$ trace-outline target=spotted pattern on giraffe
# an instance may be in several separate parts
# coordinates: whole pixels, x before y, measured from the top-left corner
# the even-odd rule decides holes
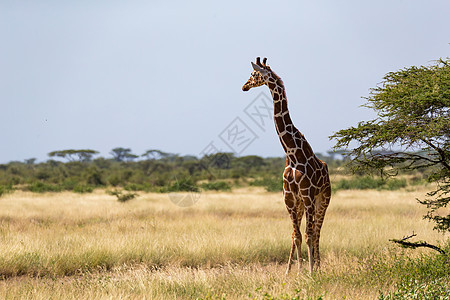
[[[280,77],[274,73],[266,63],[266,57],[261,64],[259,56],[254,64],[252,61],[253,71],[249,79],[242,87],[243,91],[247,91],[252,88],[266,85],[271,92],[274,105],[274,123],[281,144],[286,154],[286,167],[283,174],[283,194],[285,204],[293,224],[292,245],[286,275],[290,270],[296,249],[299,269],[301,264],[301,248],[302,238],[300,230],[300,226],[303,215],[305,215],[306,221],[305,240],[308,250],[309,269],[311,273],[314,267],[320,267],[319,240],[325,214],[331,198],[331,187],[327,165],[316,156],[303,134],[293,125],[288,108],[284,84]]]

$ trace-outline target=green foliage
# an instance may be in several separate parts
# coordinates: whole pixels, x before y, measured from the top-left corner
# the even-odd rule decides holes
[[[333,191],[355,189],[362,190],[367,189],[390,190],[395,190],[406,187],[407,183],[405,179],[399,179],[393,178],[386,180],[382,178],[369,176],[365,176],[361,177],[360,176],[356,176],[349,179],[341,179],[336,183],[332,185]]]
[[[107,178],[107,182],[111,185],[114,186],[118,186],[122,181],[122,180],[119,174],[115,173],[111,173]]]
[[[38,193],[51,192],[58,192],[62,191],[62,188],[60,186],[52,184],[48,184],[44,182],[38,181],[39,182],[34,182],[28,186],[28,190],[32,192]]]
[[[228,183],[224,181],[217,181],[215,182],[211,182],[203,183],[201,184],[201,188],[204,190],[208,190],[225,191],[230,191],[231,189],[231,185]]]
[[[69,190],[74,190],[77,185],[78,185],[79,180],[77,180],[73,178],[66,178],[60,185],[60,187],[64,190],[71,191]]]
[[[381,291],[378,299],[439,299],[450,299],[450,257],[446,254],[431,254],[423,255],[415,259],[409,258],[405,256],[398,256],[394,265],[385,273],[396,281],[396,289],[392,292],[384,293]],[[377,272],[385,272],[386,265],[379,264],[377,268]],[[449,254],[450,248],[450,244],[447,244],[444,251]]]
[[[138,158],[138,156],[134,154],[131,153],[131,149],[130,148],[126,148],[118,147],[111,150],[113,151],[109,152],[111,153],[116,161],[120,162],[125,161],[131,161],[137,158]]]
[[[415,299],[431,299],[450,300],[450,295],[448,281],[441,279],[436,280],[432,280],[427,282],[419,282],[416,280],[411,280],[408,282],[403,282],[397,285],[395,291],[389,292],[385,295],[380,290],[379,300],[392,300]]]
[[[250,185],[255,186],[261,186],[265,188],[267,192],[278,192],[283,190],[283,180],[281,176],[278,176],[274,177],[265,177],[261,179],[257,179],[250,183]]]
[[[73,187],[73,192],[80,193],[89,193],[93,192],[94,188],[92,186],[86,185],[77,185]]]
[[[83,175],[83,176],[88,184],[96,186],[100,186],[104,185],[103,174],[103,172],[96,167],[94,166],[92,166],[87,169]]]
[[[126,202],[135,198],[139,195],[137,193],[129,192],[125,193],[122,191],[118,189],[113,189],[115,190],[108,190],[107,193],[111,195],[116,196],[118,201],[121,202]]]
[[[388,73],[379,86],[371,90],[365,107],[372,109],[378,114],[376,119],[360,122],[356,127],[340,130],[330,137],[337,140],[335,149],[348,148],[356,142],[357,146],[349,151],[350,164],[354,172],[380,172],[384,175],[391,176],[397,175],[399,171],[407,171],[429,169],[428,181],[437,183],[437,188],[428,194],[428,198],[419,202],[427,206],[429,212],[425,217],[435,222],[435,229],[442,231],[450,231],[450,215],[442,216],[436,211],[442,207],[446,207],[450,201],[450,145],[449,141],[450,131],[450,60],[440,60],[432,66],[411,67],[395,72]],[[403,149],[395,152],[391,149]]]
[[[140,156],[145,157],[149,160],[162,159],[166,159],[174,157],[176,155],[159,150],[155,149],[151,149],[153,150],[148,150],[143,154]]]
[[[40,163],[32,162],[11,162],[7,164],[0,164],[0,186],[9,186],[37,192],[56,192],[61,191],[90,192],[97,188],[117,187],[129,191],[162,192],[191,191],[198,192],[200,188],[204,190],[212,190],[229,191],[234,187],[251,185],[264,187],[268,192],[282,192],[282,180],[281,175],[285,167],[285,157],[264,158],[256,156],[235,157],[229,153],[218,153],[198,159],[191,156],[180,156],[156,150],[149,150],[146,154],[147,160],[131,161],[118,161],[114,158],[108,159],[101,157],[88,161],[80,161],[76,160],[65,162],[50,160]],[[404,181],[392,180],[385,183],[373,184],[368,188],[396,189],[405,185]],[[423,184],[427,174],[432,173],[427,169],[421,169],[417,171],[415,183]],[[352,180],[348,182],[338,182],[337,188],[333,186],[334,189],[360,188]],[[318,155],[330,165],[340,166],[343,162],[328,156]],[[330,169],[335,174],[343,171],[336,169]],[[200,186],[196,182],[204,182]],[[125,151],[130,152],[130,148]],[[362,179],[367,181],[371,179]]]
[[[190,192],[199,192],[199,188],[197,184],[189,177],[185,177],[177,179],[176,179],[168,186],[167,191],[170,192],[179,192],[183,191]]]
[[[3,186],[5,185],[0,185],[0,197],[5,194],[13,191],[15,189],[11,186],[13,185],[9,185]]]
[[[48,153],[49,158],[50,157],[59,157],[67,159],[69,161],[75,161],[77,156],[79,161],[91,161],[93,155],[97,154],[100,152],[93,150],[89,149],[85,149],[79,150],[67,149],[69,150],[61,150],[55,151]]]
[[[129,183],[128,183],[129,184],[125,185],[124,189],[128,191],[145,191],[147,192],[152,191],[152,186],[148,184]]]
[[[390,178],[392,179],[388,179],[385,185],[385,188],[383,189],[392,190],[397,190],[406,187],[407,185],[406,179],[402,179]]]
[[[305,299],[302,294],[304,293],[301,289],[297,289],[292,293],[286,293],[279,296],[274,296],[269,293],[270,292],[265,291],[263,287],[259,287],[255,289],[255,294],[249,293],[248,296],[251,299],[278,300],[300,300]],[[323,300],[324,295],[319,295],[321,296],[313,297],[309,297],[306,299],[311,300]]]

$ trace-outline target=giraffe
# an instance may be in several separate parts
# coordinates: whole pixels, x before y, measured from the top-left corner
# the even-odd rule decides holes
[[[308,248],[309,272],[313,273],[313,268],[320,267],[319,242],[320,233],[326,210],[329,204],[331,195],[331,187],[327,165],[316,156],[302,133],[293,125],[288,109],[284,85],[280,77],[276,75],[266,63],[268,58],[264,58],[262,64],[258,56],[255,63],[252,62],[253,71],[248,81],[243,85],[242,90],[247,91],[252,88],[264,85],[268,86],[272,95],[274,106],[274,120],[277,133],[282,146],[286,154],[286,165],[283,175],[283,195],[285,204],[293,224],[292,244],[286,274],[290,271],[296,248],[299,270],[301,265],[301,248],[302,238],[300,230],[301,219],[304,213],[306,218],[305,242]]]

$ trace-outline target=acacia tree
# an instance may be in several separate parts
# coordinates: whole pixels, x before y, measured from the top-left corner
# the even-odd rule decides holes
[[[126,148],[118,147],[113,149],[111,149],[113,150],[109,153],[113,155],[114,160],[115,160],[119,162],[127,161],[131,161],[139,157],[136,155],[131,153],[131,149],[130,148]]]
[[[86,162],[91,161],[94,155],[99,153],[100,152],[94,150],[88,149],[77,150],[71,149],[67,149],[69,150],[61,150],[55,151],[48,153],[49,158],[50,157],[59,157],[64,158],[71,162],[76,161],[78,157],[78,162],[79,161]]]
[[[153,160],[164,159],[172,156],[173,154],[165,152],[160,150],[154,149],[150,150],[148,150],[143,154],[140,156],[148,158],[146,159],[148,160]]]
[[[374,110],[377,114],[376,119],[360,122],[357,126],[341,130],[329,137],[336,140],[335,149],[349,149],[350,165],[354,172],[376,171],[388,176],[395,176],[400,171],[427,168],[429,172],[428,180],[436,184],[436,188],[428,193],[426,198],[418,201],[429,209],[425,218],[432,220],[435,224],[434,228],[440,231],[450,231],[450,215],[440,215],[438,209],[447,206],[450,200],[450,147],[449,143],[450,129],[450,59],[441,59],[430,66],[412,67],[395,72],[388,73],[377,87],[372,89],[364,106]]]

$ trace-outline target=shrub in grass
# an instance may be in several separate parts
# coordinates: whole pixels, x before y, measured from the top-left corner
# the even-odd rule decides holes
[[[445,254],[437,253],[422,256],[414,259],[402,257],[396,260],[395,264],[387,271],[390,273],[391,278],[396,278],[398,281],[395,286],[395,290],[387,293],[379,292],[379,300],[396,299],[450,299],[450,258],[448,254],[450,251],[450,243],[444,247]]]
[[[380,291],[378,299],[381,300],[421,299],[435,299],[450,300],[450,287],[447,280],[440,279],[438,280],[431,280],[427,282],[419,282],[415,280],[411,280],[407,282],[402,282],[396,286],[396,290],[388,293],[385,295]]]
[[[226,191],[231,191],[231,187],[230,184],[224,181],[218,181],[214,182],[210,182],[201,184],[201,188],[204,190]]]
[[[363,176],[365,177],[356,177],[352,178],[349,182],[350,189],[362,189],[360,190],[369,189],[377,189],[383,186],[384,185],[384,181],[380,178],[376,178],[368,176]]]
[[[93,167],[89,167],[89,169],[84,171],[84,173],[82,177],[85,179],[88,184],[96,186],[100,186],[105,184],[103,177],[102,171],[100,171],[98,167],[92,166]]]
[[[333,191],[342,190],[347,190],[351,189],[362,190],[368,189],[389,190],[396,190],[407,186],[407,183],[405,179],[400,179],[392,178],[388,180],[383,179],[369,176],[364,176],[362,177],[358,176],[350,179],[343,179],[332,185]]]
[[[275,192],[282,191],[283,187],[283,181],[282,177],[266,177],[261,179],[257,179],[250,183],[251,186],[261,186],[265,188],[267,192]]]
[[[152,186],[148,184],[144,183],[145,184],[133,183],[129,183],[125,185],[124,189],[128,191],[147,191],[147,192],[152,190]]]
[[[74,188],[78,185],[78,181],[72,178],[67,178],[61,183],[60,187],[64,190],[70,191],[76,189]]]
[[[120,202],[126,202],[130,200],[135,198],[139,194],[130,192],[125,193],[122,191],[118,189],[113,189],[115,190],[111,190],[105,191],[109,194],[117,197],[117,200]]]
[[[9,192],[13,191],[13,187],[11,185],[3,186],[5,185],[0,185],[0,197],[5,194]]]
[[[406,187],[407,185],[406,179],[398,179],[395,178],[388,180],[384,186],[383,185],[383,189],[392,190],[398,190],[398,189]]]
[[[38,181],[33,183],[28,186],[28,190],[32,192],[38,193],[51,192],[59,192],[63,189],[60,186],[52,184],[48,184],[43,182]]]
[[[429,182],[423,177],[425,176],[421,176],[415,175],[417,176],[413,176],[409,181],[408,184],[412,186],[425,185]]]
[[[112,173],[114,174],[110,174],[107,178],[107,182],[111,185],[113,186],[117,186],[121,183],[121,179],[119,174],[116,173]]]
[[[181,179],[177,179],[168,186],[167,191],[170,192],[178,192],[182,191],[193,192],[199,192],[199,188],[197,184],[190,178],[179,178]]]
[[[73,192],[80,193],[89,193],[93,192],[94,188],[92,186],[86,185],[77,185],[73,187]]]

